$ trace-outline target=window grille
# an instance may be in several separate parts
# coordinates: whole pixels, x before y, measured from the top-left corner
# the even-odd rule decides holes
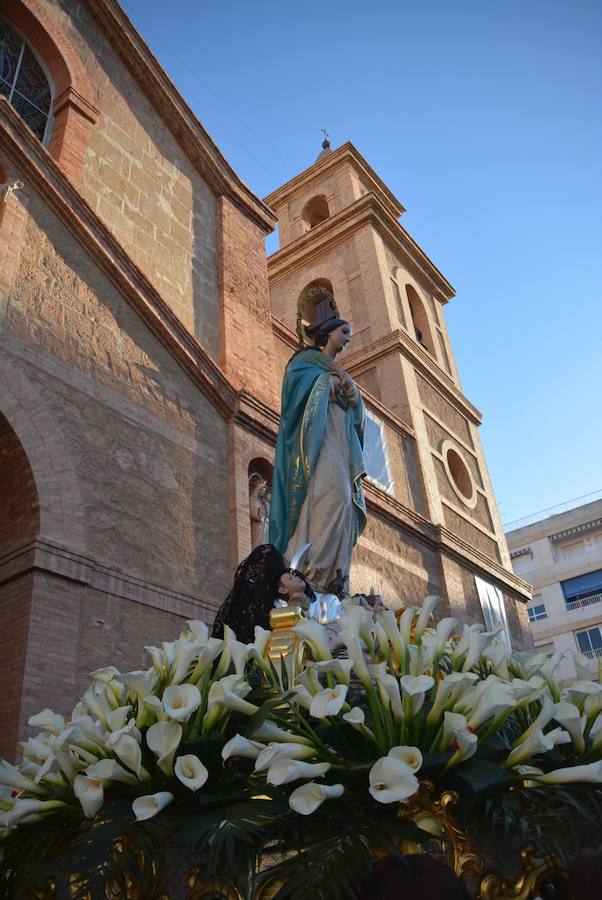
[[[590,659],[602,657],[602,633],[599,625],[589,629],[575,633],[576,640],[580,651]]]
[[[394,483],[391,477],[389,465],[386,441],[384,423],[370,411],[366,409],[364,444],[364,457],[368,478],[389,494],[393,494]]]
[[[52,95],[48,80],[40,64],[24,40],[9,24],[5,19],[0,17],[0,94],[4,95],[38,138],[42,141],[47,137],[51,109]]]
[[[528,608],[528,614],[530,622],[534,622],[543,619],[547,619],[547,614],[546,609],[544,604],[538,604]]]

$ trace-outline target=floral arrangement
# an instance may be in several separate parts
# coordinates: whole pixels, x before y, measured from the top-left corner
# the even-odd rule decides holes
[[[401,839],[420,840],[420,830],[402,811],[425,780],[458,791],[471,822],[493,834],[499,828],[512,829],[551,852],[563,852],[562,818],[569,807],[575,836],[600,830],[602,799],[602,684],[589,678],[578,656],[579,679],[564,690],[554,676],[562,654],[510,651],[501,632],[490,632],[446,618],[430,625],[438,598],[428,597],[422,606],[406,608],[398,619],[390,610],[376,614],[347,600],[340,623],[340,652],[333,657],[325,628],[307,619],[294,626],[314,657],[295,677],[269,660],[265,651],[271,632],[256,627],[254,644],[242,644],[227,627],[223,641],[210,637],[203,622],[191,621],[178,640],[147,649],[153,663],[147,670],[122,673],[112,666],[92,673],[92,683],[68,719],[47,709],[29,720],[40,733],[23,743],[21,765],[0,764],[0,881],[9,893],[77,873],[76,896],[104,897],[107,884],[119,890],[143,880],[146,867],[159,864],[166,847],[183,846],[210,873],[227,873],[247,895],[262,879],[279,877],[283,884],[277,897],[353,897],[360,878],[369,875],[374,849],[396,853]]]

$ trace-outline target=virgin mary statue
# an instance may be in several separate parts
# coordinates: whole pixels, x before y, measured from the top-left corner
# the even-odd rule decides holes
[[[366,474],[363,455],[364,410],[360,392],[348,374],[337,362],[337,356],[351,340],[351,324],[339,317],[333,299],[326,295],[314,305],[313,323],[304,330],[312,344],[296,352],[286,367],[282,388],[281,416],[275,455],[269,534],[269,541],[290,560],[307,544],[311,544],[305,556],[304,573],[315,588],[323,590],[338,576],[349,574],[352,550],[365,525],[366,511],[362,482]]]

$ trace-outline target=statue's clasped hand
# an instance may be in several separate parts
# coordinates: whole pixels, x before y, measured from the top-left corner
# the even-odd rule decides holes
[[[334,391],[343,395],[348,401],[355,397],[355,386],[353,381],[349,375],[342,366],[341,366],[335,362],[332,365]]]

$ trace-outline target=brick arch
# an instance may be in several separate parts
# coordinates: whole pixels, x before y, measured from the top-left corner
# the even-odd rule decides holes
[[[39,504],[39,536],[62,544],[81,553],[86,547],[84,508],[77,474],[63,435],[39,394],[26,376],[16,370],[7,359],[0,366],[0,381],[2,388],[0,399],[0,412],[5,418],[21,444],[32,471]]]
[[[327,281],[331,284],[339,312],[344,317],[350,318],[353,324],[353,312],[349,292],[347,276],[343,267],[337,263],[327,260],[323,260],[305,267],[288,282],[287,292],[290,296],[295,298],[294,303],[305,288],[314,282]]]
[[[22,34],[44,63],[52,79],[54,91],[52,112],[54,117],[49,151],[70,178],[77,181],[83,173],[90,127],[98,121],[99,113],[92,103],[92,90],[83,66],[63,32],[35,0],[0,0],[0,11]]]

